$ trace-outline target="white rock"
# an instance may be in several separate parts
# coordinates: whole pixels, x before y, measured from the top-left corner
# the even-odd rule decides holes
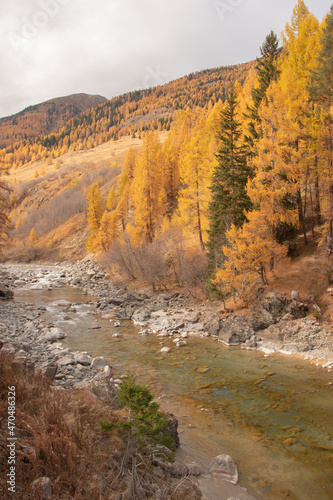
[[[53,303],[57,305],[58,306],[64,307],[68,306],[71,306],[71,302],[70,302],[66,300],[58,300]]]
[[[92,361],[92,357],[84,354],[79,353],[81,354],[76,354],[74,357],[75,361],[81,365],[85,366],[89,366],[90,365]]]
[[[222,475],[224,479],[236,485],[238,481],[238,473],[237,468],[234,462],[230,456],[225,454],[221,454],[214,458],[211,463],[209,467],[209,473],[216,473]]]
[[[167,353],[171,351],[172,350],[168,347],[163,347],[160,351],[160,352],[165,353]]]
[[[55,327],[52,327],[50,331],[52,333],[50,334],[55,334],[57,339],[61,339],[67,337],[67,335],[64,331],[59,328]]]
[[[63,357],[57,360],[59,361],[55,362],[60,366],[66,366],[70,365],[75,364],[74,357],[70,356],[71,355],[67,355]]]
[[[103,368],[105,369],[103,370],[107,376],[111,376],[111,369],[109,365],[107,365]]]
[[[18,279],[14,281],[14,286],[23,286],[27,283],[24,280]]]
[[[104,370],[105,365],[106,366],[110,366],[110,364],[105,358],[101,357],[94,357],[90,365],[90,368],[93,369]]]
[[[49,341],[53,341],[58,340],[58,338],[56,334],[49,332],[47,333],[42,335],[41,338],[46,340]]]
[[[37,479],[33,481],[32,486],[35,498],[40,498],[44,500],[48,500],[52,495],[52,482],[50,478],[45,476]]]
[[[179,347],[180,346],[186,346],[187,344],[187,342],[183,340],[179,340],[176,345]]]

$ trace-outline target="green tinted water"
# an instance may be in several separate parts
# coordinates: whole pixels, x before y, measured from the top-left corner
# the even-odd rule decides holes
[[[92,308],[78,304],[75,312],[51,307],[44,315],[51,320],[58,320],[58,325],[66,331],[68,335],[63,344],[73,350],[87,351],[96,356],[103,356],[109,359],[117,376],[129,369],[136,373],[139,381],[148,383],[155,394],[166,395],[158,400],[162,406],[175,414],[180,422],[181,441],[184,448],[206,464],[216,455],[222,453],[230,454],[237,464],[240,475],[240,483],[259,499],[274,500],[285,498],[301,500],[333,500],[333,453],[332,438],[333,420],[332,375],[325,370],[288,356],[276,355],[266,357],[263,353],[221,346],[213,339],[189,338],[187,347],[176,347],[171,339],[159,339],[155,335],[143,336],[138,334],[139,328],[127,321],[121,322],[120,328],[115,328],[112,321],[96,316]],[[22,291],[21,299],[43,303],[64,299],[77,303],[92,299],[66,286],[49,292],[37,291],[29,292],[29,300]],[[163,355],[158,351],[165,345],[172,348],[171,352]],[[112,337],[112,333],[121,333],[123,338],[117,339]],[[101,329],[91,329],[98,324]]]

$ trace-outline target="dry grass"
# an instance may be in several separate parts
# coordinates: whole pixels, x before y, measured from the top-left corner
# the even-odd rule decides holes
[[[68,167],[78,172],[84,171],[86,167],[97,165],[102,162],[112,163],[117,162],[118,166],[121,166],[125,158],[128,149],[132,147],[136,152],[141,148],[142,140],[137,138],[132,138],[131,136],[121,137],[118,141],[110,141],[92,149],[81,151],[70,151],[60,157],[53,160],[39,161],[25,165],[16,170],[11,169],[5,179],[9,182],[13,182],[15,177],[18,184],[24,182],[35,180],[35,174],[36,170],[41,174],[42,170],[45,169],[45,174],[37,179],[38,182],[42,182],[46,175],[55,173],[55,165],[58,161],[61,165],[58,171],[60,173]],[[160,141],[164,142],[168,132],[158,132]]]
[[[27,164],[16,170],[12,169],[6,179],[13,187],[12,224],[18,229],[11,232],[12,240],[4,252],[5,258],[12,260],[19,260],[30,261],[35,259],[54,260],[60,259],[75,260],[83,257],[86,253],[85,245],[88,233],[87,223],[84,217],[86,212],[85,189],[95,181],[101,180],[101,193],[106,198],[111,186],[115,185],[128,149],[132,147],[137,152],[142,144],[142,140],[126,136],[117,141],[110,141],[93,149],[75,152],[71,151],[56,159],[36,162],[32,164]],[[37,240],[34,248],[30,248],[28,242],[29,233],[33,226],[37,233]],[[160,132],[159,138],[162,143],[167,136],[167,132]],[[36,170],[40,175],[35,178]]]
[[[183,487],[184,480],[170,480],[167,465],[158,474],[158,478],[154,473],[152,454],[142,455],[134,447],[129,455],[117,429],[102,432],[99,422],[104,421],[116,423],[124,419],[124,411],[113,409],[87,391],[68,391],[51,386],[45,377],[21,372],[13,364],[13,356],[0,350],[0,497],[5,499],[32,500],[41,500],[46,497],[32,484],[37,478],[50,477],[52,484],[52,495],[49,500],[69,499],[86,500],[134,500],[155,498],[156,489],[160,490],[163,498],[170,500],[182,500],[200,498],[200,493],[194,488],[191,480]],[[8,389],[15,385],[16,401],[15,423],[16,451],[16,492],[12,496],[7,488],[8,460],[9,455],[7,422],[8,416]]]
[[[7,423],[7,395],[9,386],[15,386],[16,396],[16,472],[17,498],[28,500],[38,498],[32,487],[32,482],[39,477],[46,476],[51,478],[53,487],[52,499],[66,498],[87,499],[115,498],[112,492],[125,490],[127,486],[116,480],[116,466],[114,457],[122,448],[122,443],[116,431],[107,434],[99,429],[99,420],[117,421],[116,417],[112,410],[89,393],[58,390],[50,386],[46,380],[38,374],[34,376],[20,373],[11,364],[11,357],[5,353],[0,353],[0,414],[2,431],[0,440],[1,470],[0,496],[11,498],[6,490],[5,478],[8,471],[7,459],[8,451],[6,440],[8,436]]]

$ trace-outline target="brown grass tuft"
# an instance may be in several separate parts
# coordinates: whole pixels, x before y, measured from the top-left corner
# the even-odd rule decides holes
[[[12,366],[12,357],[4,352],[0,352],[0,424],[1,428],[0,449],[0,496],[11,499],[6,486],[6,475],[8,471],[7,425],[8,387],[15,386],[16,398],[16,478],[17,498],[28,500],[36,500],[36,492],[32,487],[32,482],[43,475],[51,478],[53,489],[52,500],[61,498],[90,499],[113,498],[112,490],[123,491],[125,487],[115,476],[116,463],[113,454],[117,455],[122,447],[122,443],[116,431],[112,433],[105,433],[99,429],[99,420],[115,421],[115,417],[111,409],[98,400],[91,393],[60,390],[50,386],[46,379],[38,374],[34,376],[21,373]]]

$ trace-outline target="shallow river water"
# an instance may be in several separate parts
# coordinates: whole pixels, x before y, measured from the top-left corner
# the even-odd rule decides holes
[[[69,335],[62,344],[72,350],[87,351],[94,356],[104,356],[109,360],[117,377],[129,370],[136,374],[139,382],[147,382],[163,408],[175,414],[179,420],[181,443],[186,452],[195,456],[206,466],[214,456],[223,453],[231,455],[238,467],[241,484],[258,499],[277,500],[284,498],[302,500],[333,500],[333,450],[332,441],[333,419],[332,375],[325,370],[293,357],[278,355],[266,355],[260,352],[243,350],[237,347],[226,348],[211,338],[189,337],[185,347],[176,347],[171,339],[158,338],[154,335],[145,336],[139,335],[140,328],[127,321],[122,321],[119,328],[114,327],[114,320],[104,319],[95,310],[92,298],[73,288],[65,286],[54,290],[16,290],[16,300],[46,305],[45,320],[53,321]],[[60,298],[76,304],[75,311],[47,305]],[[171,347],[171,352],[164,354],[159,353],[162,346]],[[122,338],[113,338],[112,333],[122,333]]]

